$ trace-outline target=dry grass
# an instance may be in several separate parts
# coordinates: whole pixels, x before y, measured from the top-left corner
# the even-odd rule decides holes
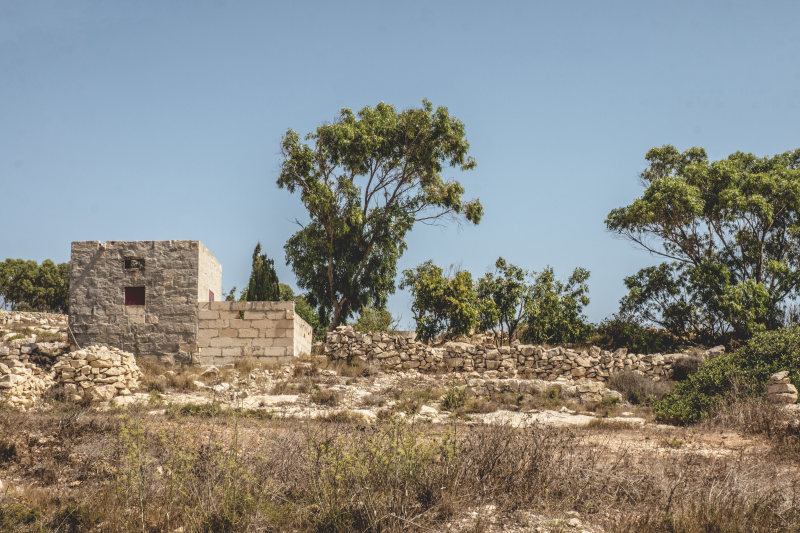
[[[772,404],[759,397],[747,397],[733,394],[731,401],[718,405],[709,418],[703,421],[703,425],[708,429],[728,429],[748,435],[760,435],[768,439],[772,445],[772,450],[779,453],[787,453],[796,457],[800,457],[800,421],[797,414],[793,415],[782,406]]]
[[[577,511],[583,522],[617,532],[738,532],[797,531],[800,526],[800,461],[795,453],[767,457],[759,451],[709,455],[694,453],[681,435],[655,434],[656,453],[624,445],[610,446],[587,442],[580,432],[543,426],[524,429],[496,426],[470,426],[455,421],[447,427],[409,424],[388,413],[384,422],[369,423],[346,409],[316,420],[259,419],[250,413],[209,405],[180,408],[164,417],[151,416],[140,406],[105,414],[67,405],[49,413],[0,411],[0,478],[23,480],[26,489],[0,496],[0,531],[183,531],[431,531],[479,506],[492,505],[499,514],[525,508],[554,517]],[[750,418],[764,415],[764,406],[743,406],[727,414],[719,413],[716,424],[742,425],[761,435],[765,429]],[[603,436],[630,428],[600,428]]]
[[[170,391],[184,392],[196,389],[194,382],[200,380],[199,368],[190,365],[178,366],[168,366],[154,358],[141,358],[136,361],[143,374],[141,382],[142,390],[163,393]]]
[[[659,381],[655,381],[641,374],[631,371],[625,371],[612,374],[607,384],[608,388],[615,390],[621,393],[626,401],[634,405],[650,405],[655,400],[661,399],[665,394],[671,390],[672,386],[669,382]]]
[[[340,403],[341,399],[341,394],[335,390],[319,388],[317,387],[312,390],[309,396],[309,398],[313,403],[330,407],[334,407]]]

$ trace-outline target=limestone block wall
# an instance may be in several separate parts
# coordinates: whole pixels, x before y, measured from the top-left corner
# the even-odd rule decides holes
[[[516,344],[511,346],[496,347],[493,343],[474,344],[459,342],[449,342],[440,347],[432,347],[415,339],[413,333],[392,336],[385,334],[360,334],[348,326],[342,326],[327,334],[324,353],[331,359],[346,360],[358,360],[380,364],[385,370],[399,370],[416,369],[423,372],[475,372],[489,378],[521,378],[551,381],[567,379],[605,381],[615,372],[627,370],[636,371],[656,380],[668,379],[672,373],[674,362],[688,354],[630,354],[624,348],[611,352],[594,346],[587,350],[577,351],[566,348]],[[709,357],[725,351],[722,346],[707,351],[704,355]]]
[[[198,323],[196,349],[193,358],[195,362],[202,364],[226,364],[235,362],[237,358],[248,357],[275,362],[287,362],[296,355],[310,352],[310,326],[294,313],[294,302],[204,302],[198,304]],[[307,341],[304,335],[308,332]]]

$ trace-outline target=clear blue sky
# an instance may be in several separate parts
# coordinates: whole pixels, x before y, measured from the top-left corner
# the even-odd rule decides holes
[[[577,265],[591,269],[589,318],[595,322],[615,311],[624,289],[622,278],[658,260],[607,233],[603,223],[608,210],[628,203],[642,191],[638,181],[647,149],[665,144],[705,147],[715,160],[737,150],[769,155],[800,147],[800,2],[472,2],[464,1],[220,2],[0,1],[0,257],[68,260],[70,240],[200,239],[223,264],[223,287],[245,284],[253,247],[258,240],[276,261],[280,279],[294,285],[294,276],[284,264],[283,243],[296,229],[294,218],[304,218],[299,200],[276,187],[281,135],[290,127],[304,135],[344,107],[357,108],[383,101],[405,109],[427,98],[464,121],[478,169],[460,176],[469,197],[480,197],[486,212],[480,226],[416,227],[399,270],[430,260],[483,274],[500,255],[525,268],[538,270],[549,264],[564,278]],[[390,299],[390,309],[410,326],[409,297],[399,292]]]

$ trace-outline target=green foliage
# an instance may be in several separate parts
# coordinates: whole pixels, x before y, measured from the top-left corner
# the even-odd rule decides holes
[[[226,293],[225,296],[224,300],[229,302],[236,301],[236,295],[237,287],[233,285],[229,292]],[[243,295],[244,291],[242,291]]]
[[[478,321],[477,297],[470,272],[458,271],[449,276],[445,276],[442,269],[429,260],[413,269],[404,270],[400,287],[409,289],[413,298],[412,313],[416,322],[416,332],[423,341],[428,342],[442,335],[453,336],[469,334]]]
[[[663,329],[650,326],[644,326],[631,319],[616,315],[603,321],[596,327],[595,334],[591,341],[596,344],[609,348],[627,347],[630,352],[644,354],[673,352],[680,348],[679,338]]]
[[[361,109],[357,114],[345,108],[332,123],[320,126],[303,141],[295,131],[288,130],[282,141],[283,164],[276,184],[292,193],[298,192],[310,219],[285,245],[286,258],[296,275],[300,287],[306,290],[309,303],[317,308],[323,323],[335,327],[369,303],[382,308],[393,291],[397,260],[406,248],[405,236],[417,221],[431,221],[447,216],[461,215],[476,224],[483,214],[480,202],[462,200],[464,189],[458,181],[444,181],[441,173],[446,166],[466,171],[474,168],[475,162],[469,155],[463,124],[442,107],[434,109],[430,102],[423,101],[423,107],[397,112],[393,106],[382,103]]]
[[[56,264],[48,259],[39,264],[31,260],[14,259],[8,258],[0,266],[0,308],[11,308],[12,310],[29,311],[55,312],[68,313],[69,299],[69,263]]]
[[[251,274],[248,286],[243,293],[242,300],[247,301],[278,301],[280,296],[279,282],[274,267],[274,260],[268,259],[266,254],[261,253],[261,246],[259,241],[256,246],[253,253]]]
[[[481,330],[495,330],[499,328],[501,335],[505,331],[508,335],[509,343],[514,339],[519,326],[525,317],[525,311],[531,296],[531,288],[525,281],[528,276],[527,272],[520,268],[507,262],[501,257],[496,260],[494,273],[488,273],[478,281],[477,292],[478,297],[481,302],[479,312]]]
[[[658,324],[686,341],[715,342],[731,338],[745,339],[760,331],[776,329],[781,325],[785,301],[800,297],[800,150],[762,158],[738,152],[721,161],[709,162],[703,148],[693,148],[681,153],[671,145],[652,149],[645,155],[651,166],[640,175],[646,187],[643,195],[628,206],[612,210],[606,220],[607,227],[652,253],[667,259],[665,263],[644,269],[625,280],[629,293],[621,302],[621,311],[641,321]]]
[[[417,325],[416,331],[420,338],[427,342],[442,335],[450,337],[469,334],[475,327],[509,333],[509,340],[513,340],[520,329],[525,340],[537,343],[556,343],[575,342],[585,339],[593,328],[585,323],[583,307],[588,304],[588,271],[577,267],[566,282],[556,281],[552,268],[548,267],[529,284],[524,281],[530,274],[500,258],[496,262],[496,273],[489,273],[474,284],[470,272],[458,271],[446,277],[441,268],[428,261],[411,270],[404,271],[400,287],[409,289],[413,298],[412,312]]]
[[[381,332],[390,332],[396,330],[396,321],[387,309],[376,308],[371,306],[366,306],[361,309],[359,317],[352,325],[355,330],[362,333]]]
[[[465,404],[466,398],[466,391],[464,387],[459,387],[453,386],[448,389],[446,393],[442,396],[441,403],[442,409],[447,411],[454,412]]]
[[[577,342],[585,339],[592,330],[591,326],[586,324],[583,309],[589,302],[587,281],[590,275],[589,271],[580,267],[575,269],[566,282],[556,280],[552,267],[548,267],[536,276],[525,305],[525,322],[521,337],[531,343],[566,343]]]
[[[756,396],[763,393],[767,380],[773,373],[788,369],[791,382],[796,386],[800,386],[800,326],[757,334],[736,352],[721,355],[702,364],[697,372],[677,384],[676,389],[655,405],[658,418],[667,422],[684,424],[697,422],[708,415],[711,409],[719,403],[724,403],[735,399],[735,395]]]

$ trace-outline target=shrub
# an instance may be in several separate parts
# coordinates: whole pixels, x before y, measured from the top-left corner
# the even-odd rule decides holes
[[[310,395],[310,400],[314,403],[331,407],[335,406],[339,403],[340,399],[339,393],[333,390],[316,388]]]
[[[353,329],[361,333],[384,332],[392,332],[396,331],[397,322],[388,310],[365,305],[362,309],[358,318],[353,324]]]
[[[609,388],[616,390],[622,394],[626,401],[635,405],[651,404],[655,401],[661,399],[669,389],[669,384],[665,382],[655,381],[641,374],[632,371],[616,372],[610,378],[608,384]]]
[[[447,392],[442,396],[441,405],[442,409],[449,411],[455,411],[464,405],[466,397],[466,390],[462,387],[457,387],[453,386],[447,390]]]
[[[681,357],[675,360],[673,364],[672,375],[672,379],[676,381],[683,381],[693,374],[696,373],[703,361],[699,356],[687,356],[685,357]]]
[[[750,397],[760,395],[764,390],[766,382],[772,374],[781,370],[789,370],[790,381],[796,386],[800,386],[800,326],[757,334],[741,348],[735,352],[721,355],[702,364],[697,372],[678,384],[672,392],[656,404],[656,414],[660,420],[672,423],[685,424],[696,422],[707,416],[712,408],[720,402],[729,403],[739,396]],[[734,384],[738,385],[732,395]]]
[[[595,336],[590,340],[594,343],[604,347],[613,349],[621,347],[625,347],[633,353],[660,353],[676,351],[680,346],[678,338],[663,329],[643,326],[633,321],[617,316],[615,316],[602,322],[597,326]]]

